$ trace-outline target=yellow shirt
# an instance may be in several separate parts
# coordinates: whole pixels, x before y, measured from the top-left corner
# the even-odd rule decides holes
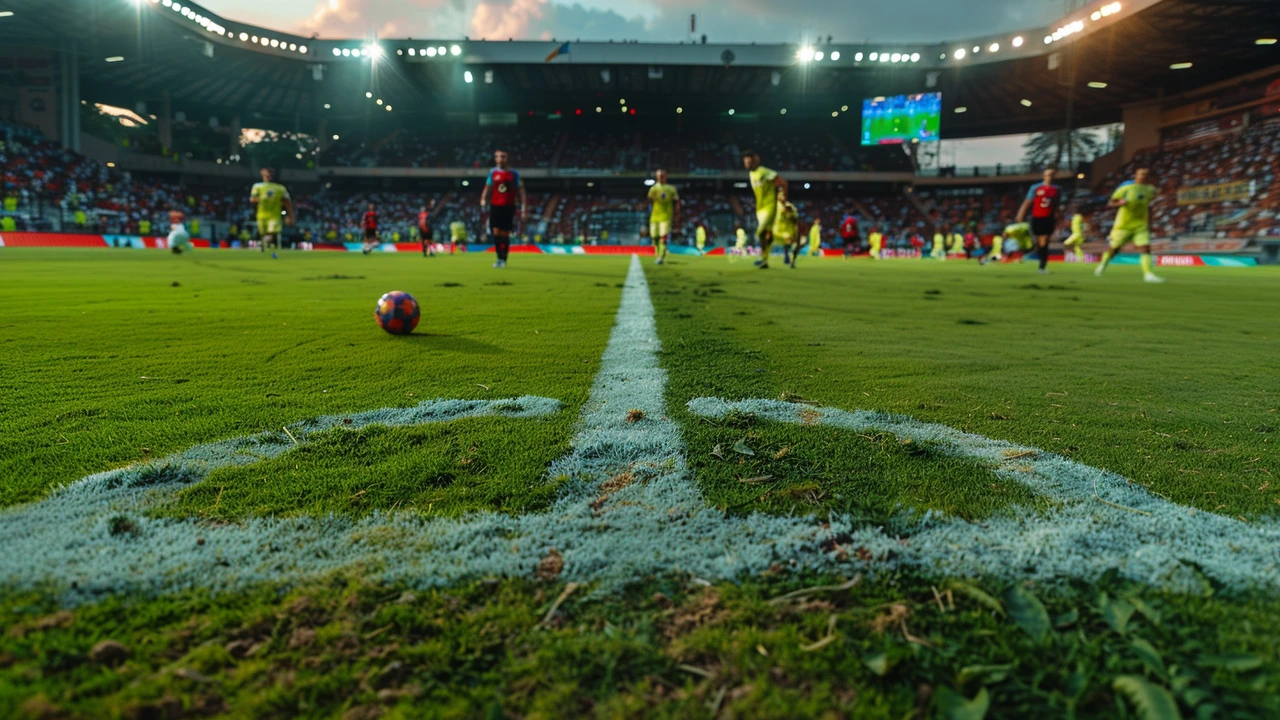
[[[282,214],[284,201],[291,199],[287,190],[282,184],[271,182],[260,182],[253,185],[251,191],[251,199],[257,199],[257,219],[264,219],[279,218]]]
[[[1073,235],[1084,235],[1084,217],[1080,214],[1076,214],[1072,217],[1071,226]]]
[[[811,227],[809,235],[809,240],[812,245],[820,245],[821,241],[821,225],[815,222]]]
[[[774,182],[777,177],[777,173],[771,169],[761,166],[749,172],[751,186],[754,192],[757,212],[774,212],[777,202],[777,188]]]
[[[1156,194],[1156,188],[1151,185],[1138,185],[1130,181],[1121,184],[1113,194],[1112,199],[1125,199],[1125,204],[1119,207],[1114,228],[1124,230],[1144,229],[1148,227],[1149,219],[1149,206]]]
[[[654,222],[669,222],[673,220],[675,203],[678,198],[678,192],[674,186],[667,184],[654,184],[648,192],[648,199],[652,205],[650,220]]]
[[[467,235],[465,224],[459,221],[455,221],[450,224],[451,239],[455,242],[459,242],[465,240]]]
[[[773,234],[777,237],[791,239],[796,236],[798,229],[798,209],[788,201],[777,202],[777,210],[773,227]]]

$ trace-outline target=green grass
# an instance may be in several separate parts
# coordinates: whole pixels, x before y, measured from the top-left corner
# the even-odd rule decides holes
[[[619,283],[626,273],[625,259],[519,258],[500,276],[489,265],[493,257],[434,258],[286,253],[276,262],[261,254],[207,251],[175,257],[164,253],[5,249],[0,273],[0,479],[0,507],[36,500],[53,488],[93,473],[172,453],[200,443],[272,429],[315,416],[414,404],[435,397],[486,399],[538,394],[563,401],[567,409],[552,420],[528,424],[527,458],[541,462],[565,445],[595,373],[617,308]],[[412,292],[424,308],[416,334],[398,338],[379,331],[371,315],[378,296],[394,288]],[[236,513],[289,501],[284,488],[271,488],[272,498],[246,499]],[[308,508],[342,508],[350,484],[333,487],[334,497],[308,504]],[[492,424],[480,423],[479,447],[507,442]],[[223,475],[229,486],[247,482],[254,469]],[[544,464],[512,480],[535,481]],[[194,492],[187,507],[195,509],[202,491]],[[427,438],[435,431],[417,431],[412,437]]]
[[[1275,598],[1204,584],[1199,594],[1176,594],[1107,577],[1095,584],[1013,586],[988,579],[959,583],[882,573],[846,588],[770,603],[787,591],[846,580],[777,568],[763,576],[708,587],[679,573],[642,580],[621,596],[566,591],[553,564],[539,581],[493,580],[428,591],[378,585],[356,571],[293,588],[262,587],[242,594],[115,598],[65,611],[54,592],[5,593],[0,609],[0,717],[512,717],[984,717],[1069,717],[1138,717],[1136,696],[1172,697],[1184,717],[1280,717],[1280,607]],[[0,260],[0,507],[32,501],[87,474],[314,417],[448,398],[553,397],[566,403],[561,413],[534,420],[471,419],[426,426],[329,430],[276,459],[216,471],[160,511],[216,523],[263,515],[401,511],[453,517],[480,509],[526,514],[546,507],[558,486],[544,477],[547,463],[565,452],[609,334],[627,264],[622,258],[519,257],[499,276],[486,257],[443,258],[206,252],[176,258],[158,252],[4,250]],[[1276,270],[1172,269],[1166,286],[1143,286],[1135,268],[1116,267],[1101,280],[1069,265],[1042,279],[1028,266],[815,260],[764,272],[720,259],[677,259],[658,269],[646,265],[668,372],[667,412],[682,426],[690,465],[709,502],[732,513],[847,513],[882,524],[902,505],[980,519],[1038,499],[983,466],[892,435],[776,424],[741,415],[715,421],[691,416],[684,404],[697,397],[772,398],[901,414],[1044,449],[1121,473],[1180,504],[1251,519],[1280,515],[1277,451],[1280,275]],[[375,298],[391,288],[412,291],[425,308],[418,334],[398,339],[378,331],[370,316]],[[126,646],[119,663],[91,651],[104,639]]]
[[[1166,286],[1143,285],[1135,267],[1115,266],[1102,279],[1077,266],[1057,266],[1048,278],[1036,276],[1033,266],[978,267],[976,263],[915,261],[854,262],[802,260],[797,270],[779,267],[763,272],[721,261],[679,262],[649,274],[670,379],[668,405],[681,415],[692,458],[701,459],[717,437],[680,408],[693,397],[761,398],[800,397],[833,407],[899,413],[991,437],[1030,445],[1121,474],[1183,505],[1248,518],[1280,515],[1280,462],[1275,439],[1280,428],[1280,328],[1271,316],[1280,299],[1280,272],[1270,267],[1244,270],[1170,269]],[[956,500],[960,513],[982,514],[976,500]]]

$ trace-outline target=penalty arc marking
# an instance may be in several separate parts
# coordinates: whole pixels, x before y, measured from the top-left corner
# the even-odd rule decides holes
[[[898,416],[801,406],[780,401],[699,399],[689,402],[691,412],[710,418],[748,411],[771,421],[882,430],[982,461],[1000,475],[1024,484],[1054,504],[1050,511],[1019,509],[976,523],[934,513],[906,514],[891,531],[840,517],[733,515],[707,505],[688,469],[679,427],[665,416],[666,371],[660,367],[653,307],[639,259],[633,256],[617,317],[569,453],[551,464],[549,477],[569,479],[546,512],[515,516],[487,511],[456,519],[377,513],[364,518],[328,517],[257,518],[217,527],[148,513],[219,466],[248,464],[288,452],[316,432],[337,426],[404,425],[492,415],[523,421],[559,411],[557,400],[527,397],[501,401],[444,400],[294,424],[288,433],[265,433],[196,447],[150,464],[91,475],[37,503],[0,512],[0,587],[59,587],[67,605],[124,592],[150,594],[200,588],[226,592],[265,582],[296,583],[355,566],[374,580],[427,588],[479,577],[530,577],[551,548],[562,554],[564,580],[595,582],[602,592],[648,576],[674,572],[723,581],[768,570],[779,563],[812,570],[905,569],[933,576],[990,576],[1014,580],[1091,579],[1113,569],[1129,578],[1176,589],[1193,589],[1201,582],[1192,567],[1231,587],[1280,589],[1280,529],[1274,522],[1251,524],[1183,507],[1154,496],[1120,476],[1024,447]],[[871,561],[845,561],[823,548],[834,536],[870,551]],[[627,421],[632,408],[645,412],[640,422]]]

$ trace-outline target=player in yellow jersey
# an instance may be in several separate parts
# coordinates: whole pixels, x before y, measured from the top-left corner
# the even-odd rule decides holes
[[[1085,225],[1083,215],[1077,213],[1072,216],[1071,225],[1071,234],[1063,243],[1065,248],[1073,251],[1077,259],[1077,262],[1084,262],[1084,254],[1082,248],[1083,243],[1085,239]]]
[[[878,229],[873,228],[868,236],[869,248],[869,255],[871,259],[881,259],[881,255],[883,240],[883,234]]]
[[[784,250],[784,264],[790,265],[794,269],[795,261],[798,257],[803,240],[798,227],[798,208],[787,200],[785,192],[780,190],[777,195],[776,211],[772,230],[772,234],[775,241],[782,243]]]
[[[695,239],[696,245],[699,255],[704,254],[707,237],[707,230],[703,224],[699,223],[696,227],[695,232]]]
[[[741,227],[737,227],[735,231],[735,243],[732,254],[730,254],[730,261],[739,256],[745,255],[748,241],[748,237],[745,229]]]
[[[809,235],[809,243],[808,256],[813,257],[821,255],[821,237],[822,229],[820,219],[815,219],[810,228]]]
[[[1157,192],[1155,186],[1150,183],[1150,171],[1146,168],[1140,168],[1135,171],[1134,179],[1121,184],[1113,194],[1108,207],[1119,208],[1110,237],[1110,248],[1104,255],[1095,272],[1096,275],[1102,275],[1112,259],[1126,243],[1132,242],[1141,253],[1140,260],[1144,275],[1144,281],[1150,283],[1163,283],[1164,279],[1154,274],[1150,246],[1149,207]]]
[[[946,261],[946,238],[945,234],[939,231],[934,233],[932,248],[930,255],[933,259]]]
[[[761,258],[754,264],[761,269],[768,269],[769,255],[773,242],[773,227],[775,222],[779,189],[785,194],[788,186],[786,181],[774,171],[761,165],[760,155],[751,149],[742,153],[743,166],[748,172],[755,199],[757,222],[756,236],[761,248]]]
[[[1003,252],[1004,238],[999,234],[995,234],[992,239],[991,249],[980,261],[980,265],[984,265],[991,261],[1000,262],[1003,258]]]
[[[668,242],[679,216],[680,200],[676,187],[667,184],[668,173],[661,168],[655,171],[655,183],[650,187],[647,198],[651,206],[650,223],[650,237],[654,244],[656,257],[655,264],[664,264],[668,251]]]
[[[261,250],[265,252],[267,245],[273,243],[279,248],[284,224],[292,225],[294,221],[294,207],[287,189],[282,185],[273,181],[272,169],[265,167],[260,170],[262,181],[254,184],[251,189],[250,203],[255,205]]]

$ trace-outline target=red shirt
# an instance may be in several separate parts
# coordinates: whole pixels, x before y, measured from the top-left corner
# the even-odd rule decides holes
[[[368,211],[363,215],[362,227],[367,230],[377,230],[378,226],[378,216],[376,211]]]
[[[168,213],[171,225],[178,225],[183,223],[185,219],[185,213],[177,210],[173,210]]]
[[[1032,218],[1056,218],[1059,206],[1063,199],[1064,195],[1062,188],[1055,185],[1038,184],[1032,187],[1028,194],[1027,199],[1032,200]]]
[[[518,171],[495,167],[490,170],[485,184],[490,188],[490,204],[494,206],[505,206],[514,205],[516,201],[516,192],[521,183]]]
[[[852,216],[846,216],[842,222],[840,230],[842,237],[846,239],[851,238],[857,233],[858,227],[856,219]]]
[[[419,213],[417,222],[419,229],[425,232],[428,227],[428,221],[429,215],[428,211],[423,210]]]

